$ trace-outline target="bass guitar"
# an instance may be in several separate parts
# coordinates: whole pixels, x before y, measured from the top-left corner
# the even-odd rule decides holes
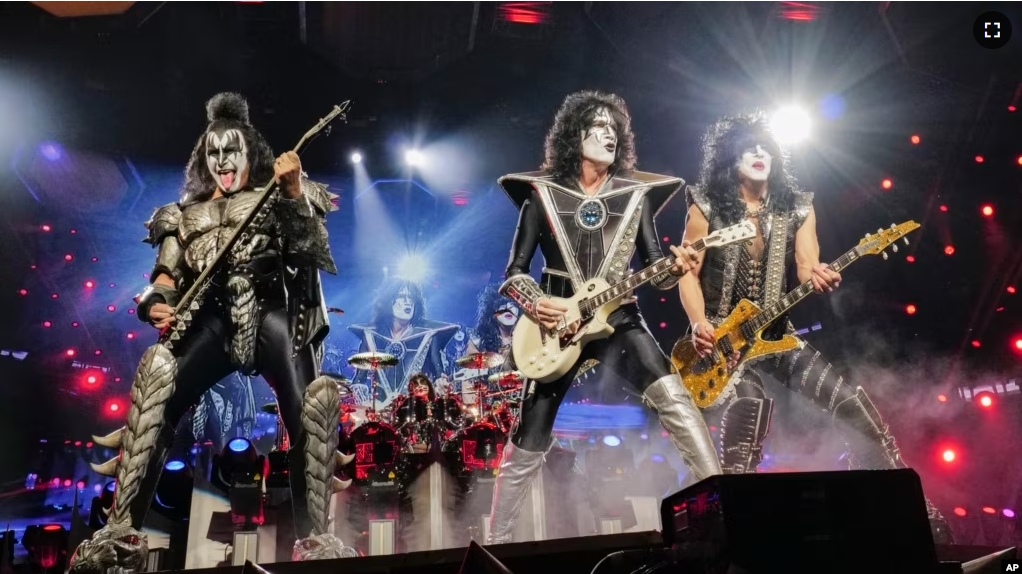
[[[807,281],[786,294],[773,304],[761,310],[754,302],[742,299],[734,309],[714,330],[716,342],[713,352],[701,358],[692,344],[690,335],[677,341],[672,350],[671,360],[698,406],[703,409],[720,405],[732,394],[736,381],[732,380],[732,374],[745,364],[794,349],[798,346],[798,341],[792,335],[785,335],[779,340],[764,340],[761,335],[772,323],[814,291],[812,281]],[[852,249],[830,264],[832,270],[839,272],[863,256],[881,254],[887,260],[886,248],[893,245],[892,251],[898,251],[895,242],[902,238],[908,244],[907,234],[920,227],[914,220],[897,225],[892,224],[890,229],[881,229],[875,234],[868,234]],[[737,362],[729,369],[728,361],[738,353]]]
[[[554,297],[548,299],[569,308],[555,329],[547,329],[527,313],[519,320],[513,333],[512,351],[516,367],[526,378],[542,383],[553,382],[566,374],[577,362],[585,345],[592,341],[609,337],[615,331],[607,321],[609,315],[619,307],[621,298],[635,289],[670,270],[674,263],[674,257],[666,257],[612,286],[599,277],[591,279],[581,286],[572,297],[567,299]],[[722,247],[753,237],[757,230],[749,220],[738,224],[715,232],[693,243],[691,247],[699,252],[711,247]],[[575,334],[568,334],[568,328],[576,321],[581,323]]]

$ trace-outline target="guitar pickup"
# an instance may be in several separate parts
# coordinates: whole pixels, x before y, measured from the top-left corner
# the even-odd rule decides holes
[[[721,350],[727,358],[728,357],[732,356],[735,352],[730,340],[729,337],[725,336],[718,341]]]

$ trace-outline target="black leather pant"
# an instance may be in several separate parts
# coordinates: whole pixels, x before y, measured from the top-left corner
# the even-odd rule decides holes
[[[511,438],[512,443],[528,452],[545,451],[549,444],[556,416],[563,398],[578,374],[579,369],[587,360],[594,359],[606,368],[633,384],[640,393],[659,379],[671,374],[671,364],[649,331],[636,304],[625,304],[611,314],[608,321],[616,331],[608,338],[595,341],[586,346],[577,364],[559,380],[543,384],[533,383],[536,387],[535,391],[523,401],[520,421]]]
[[[168,401],[164,414],[165,423],[148,466],[139,494],[131,504],[132,526],[139,530],[149,507],[168,452],[176,424],[191,406],[197,404],[201,396],[219,381],[236,370],[226,349],[230,336],[230,323],[219,309],[213,308],[204,311],[194,322],[172,352],[177,360],[177,374],[174,394]],[[296,357],[292,358],[288,316],[282,305],[265,307],[258,330],[255,361],[256,367],[274,391],[283,421],[291,441],[289,456],[289,472],[296,531],[299,537],[307,536],[311,528],[307,509],[303,451],[305,435],[301,422],[302,403],[305,387],[318,375],[311,348],[307,347]]]

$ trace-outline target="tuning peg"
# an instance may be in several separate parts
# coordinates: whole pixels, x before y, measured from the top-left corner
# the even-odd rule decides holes
[[[890,227],[892,228],[890,229],[896,229],[896,226],[893,222]]]
[[[865,236],[866,239],[868,239],[872,236],[871,235],[870,233],[866,233]]]
[[[882,257],[884,260],[888,260],[888,255],[886,251],[882,251],[881,253]]]
[[[898,251],[898,247],[896,243],[891,245],[892,252],[897,253]]]
[[[905,245],[909,245],[909,241],[908,238],[903,238],[904,243]]]
[[[878,228],[878,233],[883,233],[883,229],[882,228]]]

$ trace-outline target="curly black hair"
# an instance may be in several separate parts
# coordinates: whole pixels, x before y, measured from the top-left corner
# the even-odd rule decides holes
[[[425,383],[429,390],[428,393],[428,399],[431,403],[436,400],[436,395],[433,383],[425,373],[420,372],[410,376],[407,388],[410,398],[412,395],[412,388],[418,383]]]
[[[738,163],[743,151],[760,144],[773,158],[772,166],[767,182],[769,192],[770,210],[779,213],[790,211],[794,207],[795,192],[799,191],[787,151],[782,148],[771,131],[767,117],[761,110],[754,113],[732,117],[724,116],[709,128],[703,138],[703,158],[697,187],[705,192],[726,224],[738,223],[745,216],[746,206],[738,192],[739,180]]]
[[[414,325],[421,325],[426,319],[426,308],[421,286],[417,283],[401,279],[390,279],[378,290],[372,305],[372,317],[371,322],[377,331],[383,333],[389,333],[392,326],[393,317],[392,307],[401,289],[407,287],[412,298],[415,308],[410,323]]]
[[[499,352],[502,342],[499,331],[499,323],[494,314],[497,309],[510,300],[499,293],[500,284],[489,284],[478,296],[477,318],[474,330],[475,337],[479,340],[478,350],[482,352]]]
[[[180,203],[186,204],[207,199],[213,194],[216,188],[216,183],[207,166],[206,157],[206,139],[209,132],[218,130],[235,129],[239,130],[245,138],[248,150],[248,158],[250,166],[249,185],[261,185],[271,180],[274,175],[273,166],[274,154],[272,149],[261,133],[252,126],[249,120],[248,105],[244,98],[238,94],[226,92],[213,96],[206,105],[208,123],[206,131],[198,138],[185,170],[185,180]]]
[[[633,170],[637,160],[633,133],[631,129],[631,119],[624,100],[615,94],[607,94],[595,91],[580,91],[567,96],[556,114],[554,123],[546,135],[545,144],[545,161],[541,168],[551,174],[556,180],[564,182],[573,182],[581,176],[582,144],[582,134],[587,131],[597,111],[601,108],[607,108],[617,125],[617,145],[615,159],[608,170],[611,176],[620,170]]]

